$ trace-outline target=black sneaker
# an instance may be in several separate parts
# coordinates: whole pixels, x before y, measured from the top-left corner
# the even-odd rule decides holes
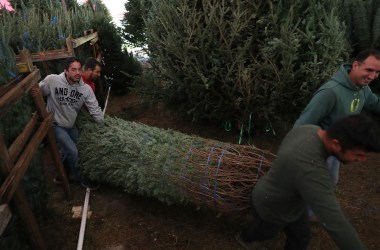
[[[258,241],[248,242],[244,241],[241,236],[241,232],[238,232],[235,236],[236,241],[245,249],[250,250],[269,250],[266,247],[259,242]]]
[[[54,183],[58,184],[62,184],[62,178],[60,176],[56,176],[53,180]]]
[[[91,190],[97,190],[100,186],[100,184],[96,182],[88,180],[84,181],[82,181],[81,184],[83,187],[88,188]]]
[[[63,182],[62,178],[60,177],[62,176],[56,176],[53,180],[54,183],[58,184],[62,184]],[[69,176],[68,175],[68,180],[69,184],[70,184],[74,183],[79,182],[75,177]]]

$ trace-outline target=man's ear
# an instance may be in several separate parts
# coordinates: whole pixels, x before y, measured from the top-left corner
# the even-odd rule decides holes
[[[355,69],[359,67],[360,65],[361,64],[357,61],[354,61],[352,64],[352,69]]]
[[[341,146],[340,142],[336,139],[332,139],[331,142],[331,147],[334,153],[335,152],[341,152],[342,147]]]

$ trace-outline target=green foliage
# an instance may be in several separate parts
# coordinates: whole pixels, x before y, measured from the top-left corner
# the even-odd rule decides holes
[[[122,34],[124,39],[136,47],[142,46],[146,44],[145,25],[143,18],[143,9],[140,0],[130,0],[125,3],[125,9],[128,11],[124,15],[122,22]]]
[[[313,91],[329,77],[347,57],[349,48],[345,35],[345,28],[341,23],[339,17],[340,1],[319,1],[315,0],[303,1],[250,1],[246,0],[230,1],[205,1],[171,0],[153,1],[141,0],[142,6],[151,6],[144,16],[147,38],[151,60],[156,72],[168,81],[164,89],[169,97],[167,101],[194,120],[205,120],[229,121],[244,120],[251,114],[256,125],[264,125],[271,121],[287,121],[292,123],[309,99]]]
[[[182,172],[183,176],[189,175],[186,170],[192,170],[188,166],[191,162],[183,162],[183,156],[191,146],[195,147],[204,145],[204,141],[200,138],[183,134],[175,131],[168,131],[138,123],[130,122],[117,118],[106,117],[105,126],[101,128],[96,126],[85,116],[80,116],[81,135],[78,141],[78,147],[80,150],[80,168],[92,179],[101,182],[105,182],[117,186],[123,187],[128,193],[137,194],[149,197],[154,197],[167,204],[178,203],[186,204],[188,199],[177,184],[164,178],[160,178],[161,173],[168,171],[172,174],[176,175]]]
[[[83,30],[93,29],[98,32],[100,38],[99,43],[103,53],[103,62],[105,66],[102,73],[114,87],[112,88],[117,93],[123,94],[127,92],[128,83],[132,82],[132,77],[127,77],[119,71],[127,72],[132,76],[140,74],[141,69],[136,61],[129,52],[121,50],[123,43],[119,33],[112,20],[112,18],[104,4],[98,0],[93,0],[86,4],[80,6],[74,1],[70,1],[66,0],[67,12],[62,7],[61,0],[42,0],[36,1],[20,0],[13,3],[17,11],[9,13],[5,12],[0,21],[0,26],[5,28],[0,29],[1,40],[0,43],[0,63],[7,66],[1,68],[0,83],[3,84],[15,76],[8,73],[16,71],[14,63],[15,59],[14,53],[21,49],[25,48],[32,52],[49,51],[47,50],[59,49],[66,45],[66,38],[71,37],[75,38],[83,36]],[[36,64],[41,71],[42,78],[51,73],[60,73],[62,70],[61,60],[55,60]],[[88,56],[94,56],[93,46],[86,44],[75,49],[76,56],[83,62]]]
[[[354,51],[354,55],[365,49],[372,48],[380,48],[380,0],[366,0],[362,1],[348,0],[344,0],[344,20],[347,24],[352,47]]]
[[[15,54],[12,49],[9,45],[12,38],[13,30],[14,29],[10,26],[3,26],[0,30],[0,87],[2,86],[12,79],[15,78],[18,72],[16,67],[16,63]],[[0,14],[3,15],[7,15],[8,13],[3,10],[0,10]],[[0,20],[0,26],[1,24],[1,18]]]

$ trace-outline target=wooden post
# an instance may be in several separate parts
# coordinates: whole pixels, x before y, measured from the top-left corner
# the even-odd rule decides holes
[[[32,72],[34,68],[33,65],[31,55],[28,50],[20,50],[19,53],[20,61],[17,65],[19,73],[25,73]]]
[[[26,196],[22,188],[19,186],[14,194],[11,201],[15,203],[15,207],[26,232],[32,245],[34,249],[44,250],[47,249],[41,234],[35,217],[32,211],[29,206]],[[13,165],[6,146],[2,135],[0,135],[0,170],[3,176],[7,176],[11,170]]]
[[[66,38],[66,43],[67,49],[69,53],[72,56],[70,57],[75,57],[75,54],[73,44],[73,39],[71,37],[67,37],[69,38]]]
[[[62,177],[64,190],[66,195],[67,199],[72,199],[72,194],[70,189],[68,180],[61,158],[56,141],[54,132],[52,127],[50,127],[47,133],[47,137],[50,150],[50,151],[52,155],[52,159],[61,177]],[[40,92],[39,91],[40,94],[36,96],[33,96],[34,102],[37,109],[37,111],[41,117],[43,119],[47,118],[49,115],[47,111],[46,110],[44,101],[42,96]],[[35,84],[35,87],[39,88],[38,84]]]
[[[21,183],[22,178],[25,174],[27,170],[30,163],[38,149],[38,145],[40,145],[48,130],[51,126],[52,122],[52,116],[50,115],[45,118],[26,146],[20,157],[19,156],[15,164],[13,160],[12,162],[14,164],[8,175],[1,185],[0,188],[0,204],[8,203],[11,199],[18,187]],[[21,138],[22,136],[25,142],[29,139],[30,135],[25,134],[25,137],[21,132]],[[11,155],[9,151],[8,152],[9,156],[11,160],[16,157]],[[20,140],[19,141],[23,144],[25,143]]]

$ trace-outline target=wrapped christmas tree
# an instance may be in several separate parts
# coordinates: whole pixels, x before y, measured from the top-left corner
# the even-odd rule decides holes
[[[82,116],[80,120],[81,133],[78,143],[80,158],[80,165],[83,172],[93,180],[100,182],[123,187],[126,192],[155,198],[167,204],[184,204],[191,203],[198,206],[209,208],[221,213],[229,213],[242,211],[248,209],[250,205],[250,192],[260,177],[270,168],[273,155],[269,152],[247,145],[236,145],[185,134],[171,130],[165,130],[139,123],[131,122],[118,118],[106,117],[104,126],[100,127],[88,120],[92,118]]]

